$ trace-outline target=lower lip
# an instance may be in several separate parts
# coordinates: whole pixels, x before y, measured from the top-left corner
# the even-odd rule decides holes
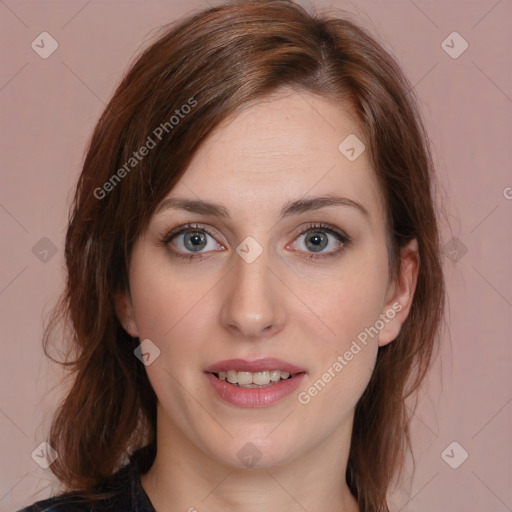
[[[219,379],[211,373],[204,373],[214,389],[222,399],[234,405],[241,407],[262,407],[272,405],[290,394],[297,389],[306,373],[298,374],[288,379],[280,381],[270,386],[259,388],[245,388],[234,386],[226,382]]]

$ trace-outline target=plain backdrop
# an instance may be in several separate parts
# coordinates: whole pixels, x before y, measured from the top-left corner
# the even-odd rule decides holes
[[[512,0],[459,1],[385,0],[352,2],[334,1],[313,3],[347,10],[353,18],[371,31],[400,62],[419,97],[431,138],[450,225],[443,227],[449,299],[448,324],[443,336],[440,357],[422,394],[412,422],[416,472],[391,495],[394,512],[504,512],[512,510],[511,461],[512,404],[511,361],[512,305],[511,235],[512,205]],[[39,467],[30,455],[45,438],[50,416],[62,392],[59,369],[45,359],[41,348],[42,323],[60,293],[64,282],[63,247],[68,210],[88,140],[99,116],[125,70],[160,25],[216,2],[203,0],[143,1],[28,1],[0,0],[0,116],[1,122],[0,183],[0,317],[1,321],[0,400],[0,511],[9,512],[50,495],[54,478],[51,470]],[[58,48],[45,59],[40,38],[45,37],[45,52],[58,43]]]

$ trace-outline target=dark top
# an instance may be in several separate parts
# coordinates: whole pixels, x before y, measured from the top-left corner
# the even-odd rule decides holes
[[[71,493],[63,494],[39,501],[17,512],[130,512],[156,512],[141,484],[140,475],[145,473],[151,467],[155,453],[151,447],[147,446],[134,452],[130,457],[130,462],[115,473],[111,478],[107,480],[98,488],[98,492],[114,492],[115,496],[95,502],[84,502]]]

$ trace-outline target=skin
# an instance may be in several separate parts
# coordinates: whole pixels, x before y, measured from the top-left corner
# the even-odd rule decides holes
[[[321,512],[352,512],[360,510],[344,481],[355,407],[371,376],[379,347],[394,341],[409,311],[418,272],[417,246],[414,240],[402,253],[402,273],[397,283],[389,280],[383,198],[365,151],[352,163],[339,152],[338,145],[352,132],[364,141],[364,136],[348,110],[310,93],[284,89],[261,101],[255,102],[219,126],[202,145],[182,179],[166,197],[196,199],[220,203],[229,211],[230,219],[172,209],[162,210],[154,215],[145,233],[135,242],[129,272],[130,294],[117,293],[116,312],[125,329],[133,336],[151,340],[162,352],[146,370],[158,399],[157,458],[141,481],[157,512],[187,510],[265,512],[314,510]],[[221,360],[235,358],[251,360],[273,356],[304,368],[307,373],[298,390],[273,405],[257,408],[239,408],[220,399],[202,373],[206,367]],[[353,339],[399,302],[401,308],[352,360],[307,404],[298,403],[297,395],[311,386],[349,349]],[[280,210],[288,200],[331,195],[343,196],[363,205],[368,215],[353,207],[335,205],[279,219]],[[189,222],[199,224],[211,233],[200,257],[190,260],[172,255],[170,249],[196,255],[180,234],[166,245],[161,240],[173,229]],[[238,245],[250,235],[263,247],[263,253],[249,264],[235,252]],[[319,231],[330,241],[319,254],[338,253],[330,257],[306,259],[315,253],[300,234],[306,231],[312,236]],[[248,468],[237,458],[237,452],[249,442],[256,446],[262,457],[254,467]],[[345,246],[323,229],[308,229],[307,224],[321,222],[348,234],[352,242]]]

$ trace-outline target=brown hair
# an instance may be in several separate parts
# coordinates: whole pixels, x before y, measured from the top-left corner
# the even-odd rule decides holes
[[[421,264],[411,311],[396,340],[380,349],[371,381],[357,404],[346,478],[362,512],[387,511],[386,494],[394,476],[400,472],[410,442],[406,398],[418,389],[432,361],[444,308],[444,287],[438,227],[434,206],[435,178],[428,141],[410,84],[392,57],[365,31],[346,19],[310,13],[289,0],[258,0],[237,2],[202,11],[170,27],[133,63],[95,127],[76,190],[65,245],[67,287],[45,333],[44,346],[47,356],[50,334],[61,319],[70,329],[68,360],[61,363],[72,369],[73,385],[54,416],[48,440],[60,455],[50,468],[66,487],[93,501],[98,485],[113,474],[130,451],[156,443],[156,399],[143,366],[133,353],[140,341],[129,336],[120,325],[114,310],[114,295],[119,290],[129,290],[127,273],[133,241],[146,227],[156,207],[180,178],[204,139],[221,122],[247,104],[285,86],[323,96],[333,102],[349,104],[357,116],[386,205],[390,268],[393,278],[400,272],[400,249],[411,239],[417,239]],[[134,153],[151,139],[155,145],[144,158],[135,160]]]

